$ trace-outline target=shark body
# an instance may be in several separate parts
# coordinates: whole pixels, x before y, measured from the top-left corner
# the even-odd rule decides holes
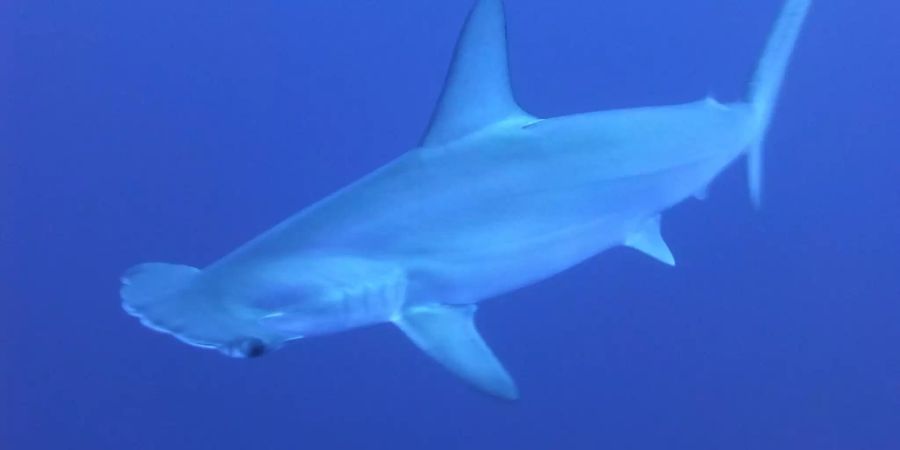
[[[503,8],[500,0],[480,0],[471,11],[459,40],[440,102],[421,145],[353,184],[307,208],[204,269],[164,263],[145,263],[126,272],[121,293],[125,309],[148,326],[196,346],[214,348],[234,357],[259,356],[291,340],[382,323],[394,323],[420,348],[476,388],[507,399],[518,395],[515,383],[477,332],[473,318],[479,302],[552,276],[613,246],[631,246],[671,266],[675,260],[660,234],[660,213],[687,198],[700,194],[723,169],[747,154],[751,196],[759,202],[762,171],[762,143],[788,61],[811,0],[788,0],[759,64],[746,101],[724,104],[710,98],[688,104],[596,112],[546,119],[535,118],[517,106],[509,86]]]

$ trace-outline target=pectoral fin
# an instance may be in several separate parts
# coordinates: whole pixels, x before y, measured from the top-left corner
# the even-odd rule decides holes
[[[471,305],[459,306],[451,305],[432,304],[417,307],[406,310],[395,322],[417,346],[452,372],[477,388],[490,394],[506,399],[515,399],[519,396],[515,383],[479,334],[474,324],[474,314],[476,307]]]
[[[660,228],[660,217],[656,216],[645,223],[627,238],[624,244],[629,247],[636,249],[670,266],[675,266],[675,261],[674,256],[661,235]]]

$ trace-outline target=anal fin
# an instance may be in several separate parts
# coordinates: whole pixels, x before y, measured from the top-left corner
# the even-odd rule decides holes
[[[477,308],[473,305],[453,305],[432,304],[410,308],[394,320],[398,326],[418,347],[453,373],[466,381],[476,388],[494,396],[510,400],[518,398],[518,391],[514,381],[481,337],[474,325],[474,313]]]

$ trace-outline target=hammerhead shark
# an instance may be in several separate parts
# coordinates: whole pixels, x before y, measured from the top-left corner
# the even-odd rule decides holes
[[[272,351],[288,341],[384,323],[394,323],[416,346],[475,388],[507,400],[519,397],[516,384],[475,328],[474,315],[480,302],[551,277],[612,247],[628,246],[671,266],[676,262],[660,233],[660,213],[701,192],[725,169],[746,154],[751,198],[758,205],[761,197],[763,142],[789,60],[812,0],[787,0],[743,100],[725,104],[709,97],[686,104],[593,112],[543,119],[526,113],[515,101],[509,81],[504,10],[501,0],[477,0],[459,37],[441,96],[420,145],[359,180],[308,207],[205,268],[150,262],[132,267],[123,275],[121,293],[124,309],[152,329],[170,334],[193,346],[216,349],[232,357],[256,357]]]

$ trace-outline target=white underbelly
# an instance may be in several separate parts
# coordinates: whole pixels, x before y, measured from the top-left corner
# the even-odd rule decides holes
[[[403,263],[409,276],[409,301],[418,302],[473,303],[546,279],[610,248],[621,244],[652,217],[694,193],[710,181],[727,162],[712,160],[644,177],[635,177],[586,187],[583,191],[551,192],[535,203],[553,206],[530,211],[526,206],[514,207],[505,220],[483,221],[491,224],[460,233],[447,232],[439,241],[446,245],[437,245]],[[479,216],[468,218],[475,223],[480,223]]]
[[[409,281],[407,302],[475,303],[534,283],[550,277],[610,248],[623,242],[630,221],[606,218],[572,227],[516,245],[485,245],[465,253],[428,255],[428,257],[406,262]]]

